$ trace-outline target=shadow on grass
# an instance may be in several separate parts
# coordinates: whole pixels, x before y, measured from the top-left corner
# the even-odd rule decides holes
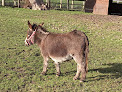
[[[111,63],[107,64],[103,64],[103,66],[109,66],[105,68],[90,69],[88,72],[95,72],[102,73],[104,74],[100,74],[95,76],[95,75],[91,77],[87,77],[86,80],[86,82],[99,80],[106,79],[110,79],[108,78],[112,79],[116,79],[122,77],[122,70],[121,72],[122,68],[122,63]],[[60,76],[65,76],[70,75],[74,76],[76,72],[76,70],[72,70],[74,71],[70,71],[63,73],[62,72]],[[57,73],[49,73],[46,75],[54,75]]]
[[[92,72],[96,71],[97,72],[105,74],[103,75],[99,75],[91,77],[89,77],[90,81],[99,80],[107,78],[115,79],[116,78],[122,77],[122,63],[111,63],[107,64],[103,64],[105,67],[106,65],[110,67],[105,68],[91,69],[87,72]],[[94,79],[92,80],[91,79]]]
[[[71,75],[76,75],[74,74],[78,71],[75,70],[73,71],[71,71],[63,73],[61,72],[60,76],[64,76]],[[56,75],[56,71],[55,73],[49,73],[46,75]]]

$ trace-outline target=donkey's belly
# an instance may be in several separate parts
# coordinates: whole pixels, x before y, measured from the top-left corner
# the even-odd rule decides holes
[[[62,63],[64,61],[71,60],[72,58],[72,56],[68,55],[64,57],[49,57],[56,63]]]

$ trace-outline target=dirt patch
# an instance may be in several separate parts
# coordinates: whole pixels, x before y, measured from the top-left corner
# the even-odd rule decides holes
[[[122,23],[122,16],[108,15],[73,15],[74,17],[79,19],[80,17],[80,19],[83,18],[81,19],[86,20],[91,21],[89,20],[96,22],[114,22],[112,21],[116,22],[121,21]]]
[[[87,27],[91,29],[92,28],[93,29],[97,29],[95,28],[100,29],[104,29],[102,28],[106,29],[120,31],[122,31],[122,16],[118,16],[108,15],[107,16],[101,15],[73,15],[71,16],[79,21],[83,21],[81,22],[86,23],[84,24],[88,26]]]

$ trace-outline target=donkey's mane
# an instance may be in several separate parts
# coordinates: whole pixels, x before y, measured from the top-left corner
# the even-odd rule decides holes
[[[38,28],[39,28],[45,32],[49,32],[46,30],[47,29],[39,25]]]

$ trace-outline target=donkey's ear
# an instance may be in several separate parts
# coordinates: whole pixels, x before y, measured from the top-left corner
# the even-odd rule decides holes
[[[30,22],[28,20],[28,25],[31,30],[32,30],[32,26]]]
[[[44,24],[44,22],[43,22],[38,26],[43,26]]]

